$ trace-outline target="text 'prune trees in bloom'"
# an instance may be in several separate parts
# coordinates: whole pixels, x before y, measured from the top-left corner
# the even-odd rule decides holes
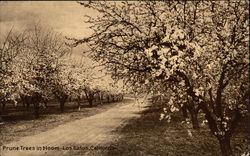
[[[248,53],[249,33],[248,21],[249,23],[248,1],[219,2],[203,1],[190,1],[176,2],[172,1],[164,2],[129,2],[79,2],[83,6],[97,11],[100,15],[94,18],[89,16],[86,22],[92,24],[90,28],[94,31],[91,36],[80,40],[74,39],[76,45],[83,43],[88,43],[92,51],[91,56],[96,60],[102,62],[115,77],[125,79],[133,84],[141,83],[133,86],[142,86],[142,84],[154,86],[155,82],[160,82],[172,88],[176,95],[181,96],[182,102],[188,109],[193,119],[194,128],[198,128],[197,117],[199,110],[202,110],[208,122],[209,128],[219,141],[223,156],[228,156],[232,155],[230,140],[241,118],[247,111],[247,104],[249,91],[248,84],[248,77],[249,57]]]

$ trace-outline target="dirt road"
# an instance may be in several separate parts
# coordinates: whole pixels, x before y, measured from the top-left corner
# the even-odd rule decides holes
[[[61,125],[53,129],[41,133],[37,135],[24,137],[18,141],[5,145],[1,146],[0,156],[36,156],[49,155],[54,156],[59,155],[61,156],[66,155],[70,155],[70,151],[75,150],[86,150],[86,154],[87,152],[96,148],[108,148],[109,144],[115,139],[120,138],[111,132],[123,124],[126,124],[126,121],[134,117],[139,117],[139,112],[143,110],[148,103],[146,102],[139,102],[139,104],[132,99],[129,99],[129,102],[123,103],[112,108],[105,112],[92,116]]]

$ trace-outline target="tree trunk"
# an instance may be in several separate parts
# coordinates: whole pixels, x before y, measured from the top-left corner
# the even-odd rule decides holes
[[[184,104],[183,108],[182,106],[181,109],[184,119],[188,118],[188,113],[187,108]]]
[[[103,96],[101,92],[99,95],[100,100],[99,98],[100,101],[100,104],[103,105]]]
[[[78,95],[77,99],[78,111],[82,110],[81,109],[81,102],[80,104],[81,99]]]
[[[61,100],[60,103],[60,110],[62,114],[64,111],[65,100]]]
[[[223,138],[218,138],[219,142],[222,155],[223,156],[232,156],[232,151],[230,143],[230,137],[226,137],[226,136]]]
[[[89,105],[91,108],[93,105],[93,99],[88,99]]]
[[[3,122],[3,120],[0,113],[0,124],[4,123]]]
[[[44,102],[45,108],[46,110],[48,106],[48,101],[46,101]]]
[[[39,103],[35,102],[37,103],[34,103],[34,115],[36,119],[39,118]]]
[[[198,130],[199,130],[200,126],[199,128],[198,114],[199,113],[194,112],[192,113],[190,113],[192,125],[193,125],[193,129]]]
[[[114,102],[115,102],[115,99],[113,95],[111,95],[111,101]]]
[[[107,95],[107,103],[110,103],[110,97],[111,96]]]
[[[0,110],[0,125],[3,121],[2,117],[3,113],[2,110]],[[0,103],[0,104],[4,104],[2,103]]]
[[[187,108],[190,114],[191,121],[192,123],[193,129],[198,130],[199,130],[200,126],[199,127],[198,114],[199,110],[197,107],[196,109],[193,103],[188,103],[187,105],[186,103],[186,108]]]
[[[78,111],[81,111],[81,106],[79,101],[78,104]]]
[[[29,109],[30,103],[30,99],[26,96],[22,96],[21,99],[23,106],[26,110],[27,112]]]
[[[5,110],[6,104],[4,101],[2,104],[2,112],[6,111]]]

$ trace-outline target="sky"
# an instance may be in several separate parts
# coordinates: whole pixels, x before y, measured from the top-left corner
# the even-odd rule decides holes
[[[51,27],[56,31],[61,33],[66,36],[71,37],[81,38],[85,37],[89,35],[91,31],[88,29],[88,25],[84,22],[84,15],[90,15],[94,16],[96,14],[93,10],[87,9],[82,6],[74,1],[0,1],[0,32],[3,33],[9,31],[13,26],[14,30],[22,29],[25,27],[30,25],[35,22],[39,22],[43,24],[43,25],[47,25]]]
[[[52,27],[54,31],[60,33],[64,36],[76,38],[80,39],[88,36],[91,34],[91,30],[88,28],[88,24],[84,23],[84,15],[95,16],[98,14],[92,10],[87,9],[82,6],[75,1],[0,1],[0,31],[1,35],[6,35],[13,27],[13,30],[22,30],[38,22],[42,25]],[[82,50],[86,49],[86,45],[82,45],[73,49],[75,55],[81,55]]]

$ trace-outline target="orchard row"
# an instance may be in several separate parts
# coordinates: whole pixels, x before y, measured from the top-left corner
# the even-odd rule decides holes
[[[46,106],[49,101],[53,100],[57,100],[59,104],[61,112],[63,112],[65,103],[69,98],[76,100],[79,106],[84,97],[92,107],[94,99],[98,99],[102,104],[104,99],[108,102],[122,100],[123,96],[121,87],[112,79],[108,77],[102,68],[94,67],[94,63],[86,58],[81,59],[71,56],[71,48],[65,45],[65,40],[61,35],[54,32],[53,30],[37,24],[23,31],[11,31],[5,36],[1,36],[0,63],[0,103],[2,107],[2,112],[3,114],[6,104],[12,103],[16,106],[22,103],[25,107],[34,106],[34,113],[35,117],[39,117],[39,108],[42,106]]]

